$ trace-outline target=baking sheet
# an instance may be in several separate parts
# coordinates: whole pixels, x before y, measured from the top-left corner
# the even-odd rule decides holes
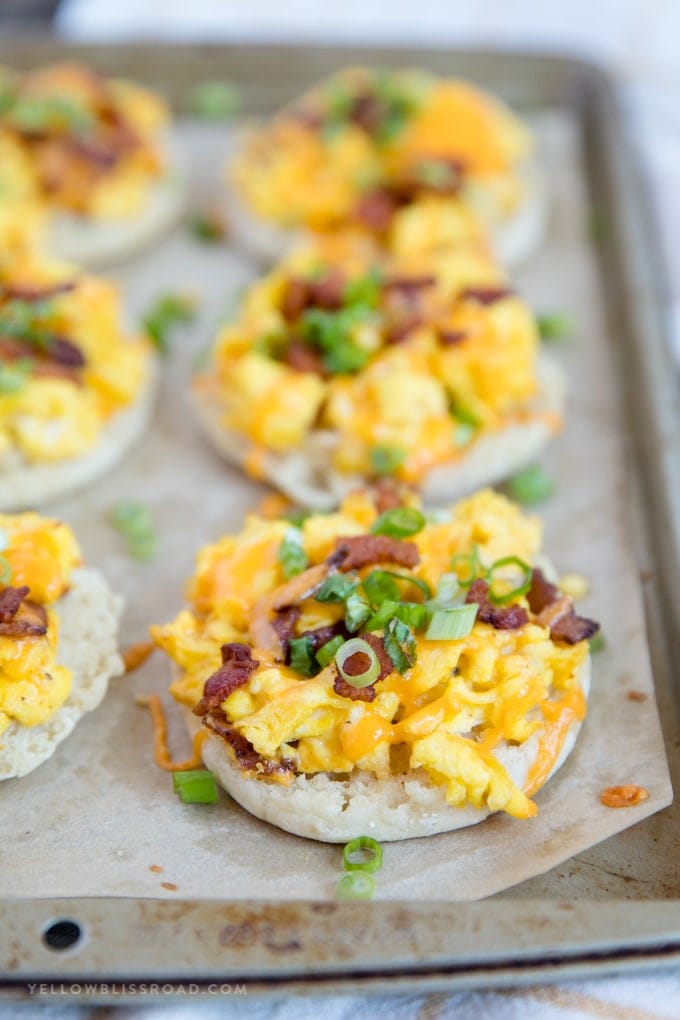
[[[575,751],[561,772],[538,795],[539,817],[523,823],[499,815],[468,830],[387,846],[377,898],[457,900],[485,896],[544,871],[669,804],[671,794],[648,661],[641,598],[625,498],[624,446],[596,273],[587,231],[579,139],[575,119],[563,112],[545,112],[535,120],[555,199],[548,245],[517,282],[538,310],[574,312],[579,326],[573,342],[559,350],[572,382],[567,429],[546,455],[546,464],[559,478],[558,496],[545,506],[546,548],[561,571],[586,573],[592,589],[582,611],[601,620],[608,647],[595,657],[590,711]],[[5,822],[0,877],[13,896],[119,896],[273,900],[333,898],[339,871],[340,849],[292,837],[250,817],[227,798],[209,808],[181,805],[172,793],[170,778],[153,767],[148,715],[134,704],[134,692],[165,689],[169,664],[159,652],[142,671],[116,682],[102,708],[85,720],[48,763],[27,778],[2,784],[0,795]],[[178,332],[166,365],[155,428],[127,462],[92,490],[49,508],[75,527],[90,563],[99,565],[128,600],[122,644],[144,639],[148,623],[169,620],[180,607],[182,583],[190,574],[196,549],[225,531],[239,529],[244,511],[256,504],[265,491],[221,463],[200,438],[187,401],[186,380],[196,356],[256,268],[231,249],[200,245],[181,229],[158,248],[126,265],[119,274],[132,313],[140,315],[158,293],[179,290],[197,295],[201,313],[193,329]],[[141,498],[151,506],[161,535],[158,560],[146,566],[128,560],[107,519],[112,504],[120,498]],[[186,123],[180,132],[192,162],[192,203],[201,210],[218,187],[223,141],[213,127]],[[635,809],[611,810],[599,804],[600,789],[624,781],[647,787],[651,798]],[[187,747],[180,724],[171,735],[178,755]],[[646,701],[632,701],[625,696],[630,689],[647,693]]]

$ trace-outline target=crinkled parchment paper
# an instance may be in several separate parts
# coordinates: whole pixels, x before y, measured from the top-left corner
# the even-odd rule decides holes
[[[576,339],[557,350],[570,375],[571,395],[567,428],[544,459],[559,479],[558,495],[545,506],[546,547],[560,571],[586,573],[592,585],[582,611],[601,620],[608,647],[595,656],[590,710],[575,751],[559,774],[537,796],[539,816],[526,822],[499,815],[467,830],[387,846],[376,895],[383,899],[458,900],[486,896],[542,872],[668,805],[671,795],[648,658],[639,583],[629,528],[624,483],[624,444],[594,261],[589,250],[578,137],[567,115],[547,114],[537,122],[554,198],[548,246],[519,277],[519,286],[539,310],[573,312],[578,326]],[[0,887],[12,896],[95,896],[286,899],[333,898],[340,867],[340,849],[291,836],[250,817],[224,794],[215,806],[185,806],[173,795],[171,778],[153,766],[148,714],[134,703],[135,692],[166,689],[170,664],[157,652],[140,672],[114,682],[105,703],[82,723],[48,763],[26,778],[1,783],[3,830],[0,852]],[[76,528],[90,563],[99,566],[127,599],[122,645],[144,639],[149,623],[170,620],[182,604],[182,589],[199,546],[240,527],[244,511],[258,502],[265,491],[222,463],[204,444],[190,411],[185,385],[194,361],[256,268],[228,246],[203,246],[181,228],[161,246],[129,263],[119,274],[132,314],[140,314],[159,292],[181,290],[196,294],[201,312],[194,328],[177,331],[165,371],[154,429],[123,465],[91,490],[49,507]],[[126,557],[121,540],[108,523],[109,508],[120,498],[140,498],[151,506],[160,533],[160,552],[155,562],[142,566]],[[223,145],[219,129],[189,124],[182,133],[193,164],[193,204],[198,210],[218,188]],[[613,811],[601,805],[598,793],[607,786],[629,782],[645,787],[651,796],[638,807]],[[176,754],[188,751],[188,742],[176,718],[171,731]],[[629,689],[646,693],[648,700],[629,700]],[[163,889],[162,881],[175,884],[176,892]]]

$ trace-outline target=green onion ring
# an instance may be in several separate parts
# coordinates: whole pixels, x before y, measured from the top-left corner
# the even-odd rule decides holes
[[[361,836],[352,840],[343,847],[343,866],[346,871],[360,871],[368,873],[374,873],[382,868],[383,860],[383,850],[380,844],[370,836]],[[351,860],[354,854],[368,852],[368,858],[361,860]]]
[[[375,891],[375,881],[371,875],[363,871],[352,871],[343,874],[338,883],[337,888],[337,895],[339,899],[358,900],[371,900]]]
[[[409,537],[418,533],[425,527],[426,520],[421,511],[412,507],[397,507],[386,511],[379,516],[371,527],[371,533],[375,535],[385,535],[398,538]]]
[[[532,566],[515,556],[508,556],[495,561],[488,569],[486,575],[489,585],[489,597],[492,602],[498,605],[502,605],[510,603],[528,592],[531,587],[533,570]],[[493,591],[494,572],[498,569],[510,565],[518,566],[525,576],[522,583],[508,593],[500,595]]]
[[[337,651],[335,658],[340,674],[348,684],[357,688],[370,686],[378,677],[380,673],[380,663],[374,650],[368,642],[360,638],[352,638],[344,643]],[[355,654],[365,655],[369,660],[369,667],[362,673],[353,675],[344,671],[344,663]]]

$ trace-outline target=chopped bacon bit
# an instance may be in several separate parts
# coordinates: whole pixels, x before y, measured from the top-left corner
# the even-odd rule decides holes
[[[439,341],[446,346],[455,346],[463,342],[469,335],[467,331],[463,330],[449,330],[440,328],[438,335]]]
[[[303,631],[299,636],[311,639],[312,650],[316,653],[320,648],[334,637],[340,634],[343,638],[348,639],[350,635],[343,620],[340,620],[333,624],[324,626],[311,630]]]
[[[403,321],[392,326],[386,330],[385,339],[386,343],[395,345],[404,342],[417,329],[424,324],[423,316],[413,315]]]
[[[178,887],[175,883],[165,881],[160,884],[163,888],[169,891],[177,891]]]
[[[291,322],[296,321],[300,316],[307,306],[308,293],[307,288],[307,281],[300,278],[291,278],[287,283],[284,293],[281,305],[281,311],[286,321]]]
[[[149,870],[155,873],[159,874],[163,872],[163,868],[159,865],[153,864],[149,867]]]
[[[591,637],[599,630],[599,624],[592,620],[577,615],[574,608],[573,601],[569,596],[562,596],[555,601],[545,606],[537,616],[537,621],[541,626],[549,627],[551,639],[555,641],[562,641],[572,645]]]
[[[15,300],[31,303],[46,300],[73,291],[76,286],[76,281],[70,280],[42,288],[19,285],[7,285],[0,287],[0,299]]]
[[[262,757],[245,737],[236,731],[221,712],[214,712],[204,716],[204,725],[228,744],[232,751],[237,765],[242,771],[257,772],[263,775],[285,774],[294,772],[294,763],[289,759],[275,760]]]
[[[531,586],[527,594],[527,598],[530,608],[533,613],[538,615],[542,610],[551,605],[559,599],[560,593],[557,586],[548,581],[542,571],[538,568],[534,568],[532,572]]]
[[[648,695],[644,692],[637,690],[631,690],[627,692],[627,698],[632,701],[637,702],[643,702],[648,700]]]
[[[471,287],[462,291],[461,298],[475,301],[480,304],[485,305],[492,304],[509,296],[512,296],[513,292],[511,289],[504,287]]]
[[[356,205],[356,215],[360,222],[370,229],[379,232],[387,230],[398,207],[397,199],[386,189],[378,188],[364,194]]]
[[[349,114],[349,120],[360,127],[371,136],[379,129],[386,112],[384,103],[373,93],[369,92],[355,96]]]
[[[380,666],[380,672],[375,682],[382,680],[394,671],[394,665],[385,648],[384,641],[380,636],[369,633],[365,633],[360,636],[372,647],[378,658]]]
[[[339,537],[336,541],[335,550],[326,562],[331,566],[337,566],[340,570],[345,571],[383,562],[395,563],[407,567],[414,567],[421,561],[417,544],[382,535],[359,535],[361,536]]]
[[[436,283],[436,276],[429,274],[414,277],[400,276],[388,278],[384,283],[383,286],[386,291],[396,291],[404,294],[408,296],[435,285]]]
[[[146,662],[155,649],[155,645],[151,642],[138,642],[126,648],[123,654],[123,660],[126,674],[133,672]]]
[[[275,590],[259,597],[253,608],[250,629],[253,644],[259,648],[271,650],[275,652],[280,649],[279,637],[270,620],[272,612],[299,603],[312,596],[321,587],[329,573],[329,564],[323,563],[309,568],[291,579]]]
[[[346,283],[343,273],[337,269],[330,269],[324,276],[317,280],[307,281],[308,295],[308,302],[309,306],[331,311],[337,311],[343,306]]]
[[[81,368],[85,366],[86,360],[81,350],[77,345],[66,339],[56,336],[51,339],[46,348],[46,354],[49,359],[60,365],[72,368]]]
[[[649,792],[644,788],[631,784],[625,784],[610,787],[602,791],[600,795],[600,799],[603,805],[612,808],[623,808],[637,805],[645,801],[649,798]]]
[[[375,698],[376,692],[374,684],[369,685],[362,687],[356,687],[346,681],[338,671],[334,682],[334,692],[340,696],[356,701],[372,702]]]
[[[311,373],[323,376],[328,374],[324,365],[323,360],[319,352],[314,350],[302,341],[294,339],[288,345],[285,356],[285,362],[298,372]]]
[[[28,586],[23,586],[18,588],[12,587],[7,587],[0,591],[0,623],[8,623],[15,617],[22,602],[26,597],[29,591]]]
[[[278,635],[280,640],[281,646],[286,662],[288,662],[289,656],[289,639],[294,635],[296,624],[301,614],[301,609],[297,606],[287,606],[277,611],[271,625]]]
[[[519,605],[501,606],[494,606],[489,599],[489,585],[485,580],[478,578],[471,585],[466,597],[466,603],[477,603],[480,607],[477,616],[478,621],[489,624],[497,630],[514,630],[523,626],[530,620],[527,611]]]
[[[235,642],[222,645],[221,650],[223,665],[205,681],[203,696],[193,710],[194,714],[202,716],[218,708],[227,697],[235,690],[247,683],[251,675],[259,665],[259,661],[252,657],[250,645]]]
[[[404,486],[395,479],[390,477],[385,477],[376,481],[373,488],[373,494],[375,506],[379,514],[387,510],[396,508],[404,505],[405,499],[405,491]]]
[[[171,759],[167,741],[167,725],[165,715],[160,698],[157,694],[152,694],[145,698],[141,696],[137,698],[137,703],[149,709],[153,725],[154,757],[156,765],[163,770],[172,772],[189,770],[201,768],[202,764],[200,749],[206,735],[202,730],[195,734],[193,741],[192,754],[190,759],[174,763]]]

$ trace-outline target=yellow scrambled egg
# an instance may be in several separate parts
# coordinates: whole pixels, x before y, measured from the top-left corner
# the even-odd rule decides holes
[[[166,170],[161,138],[170,116],[161,98],[154,93],[128,82],[104,79],[87,66],[75,63],[62,63],[22,76],[6,71],[0,75],[0,127],[13,137],[24,152],[29,180],[39,189],[49,206],[100,219],[116,220],[128,218],[138,213],[149,199],[150,190]]]
[[[114,285],[100,278],[79,275],[67,265],[24,257],[0,266],[0,478],[4,459],[11,467],[18,456],[29,462],[56,462],[79,456],[96,446],[107,420],[137,399],[148,380],[152,355],[145,337],[129,337],[124,331],[118,292]]]
[[[188,587],[188,605],[171,624],[152,628],[153,637],[179,667],[180,674],[170,688],[177,701],[194,708],[203,694],[204,682],[221,664],[220,645],[235,642],[248,644],[258,665],[246,683],[228,695],[220,707],[226,721],[264,760],[293,762],[295,772],[345,774],[357,769],[382,777],[422,768],[433,784],[445,786],[448,803],[507,811],[517,817],[530,817],[537,810],[529,797],[546,779],[570,724],[585,715],[585,700],[577,675],[589,652],[585,639],[571,645],[552,639],[549,627],[539,624],[523,593],[513,598],[513,605],[527,609],[524,625],[503,631],[477,619],[467,635],[456,640],[429,640],[414,626],[415,665],[400,672],[396,668],[376,684],[374,701],[353,700],[335,690],[336,667],[333,661],[310,677],[283,663],[281,647],[259,646],[253,635],[262,633],[263,616],[279,605],[277,591],[288,601],[294,601],[282,564],[282,543],[291,530],[290,522],[250,516],[242,533],[225,537],[199,552],[195,574]],[[423,593],[408,577],[427,583],[434,593],[442,575],[457,572],[463,584],[473,561],[481,571],[507,556],[518,557],[529,571],[540,552],[542,524],[502,496],[487,489],[457,504],[443,519],[426,523],[409,539],[417,545],[419,561],[412,569],[383,563],[382,570],[399,572],[408,599],[423,600]],[[345,605],[306,596],[308,571],[325,562],[340,538],[367,534],[378,517],[371,497],[355,492],[333,514],[308,516],[297,535],[308,567],[299,577],[300,599],[295,635],[343,620]],[[518,788],[492,751],[500,744],[522,745],[542,726],[536,760],[523,789]],[[516,588],[512,564],[498,571],[499,595]],[[364,582],[376,564],[360,568],[355,580]],[[371,629],[384,637],[385,626]],[[291,780],[285,773],[270,780]]]
[[[533,416],[532,403],[538,392],[537,364],[538,336],[534,318],[526,304],[508,288],[503,273],[482,246],[452,247],[431,256],[425,239],[421,256],[415,243],[404,256],[386,255],[354,234],[327,236],[294,253],[247,292],[236,320],[222,329],[214,347],[212,368],[195,382],[198,396],[221,405],[224,425],[250,439],[254,464],[258,453],[303,450],[319,429],[332,432],[334,439],[333,466],[340,472],[368,477],[376,472],[375,457],[392,450],[396,475],[408,481],[421,481],[434,466],[464,457],[471,444],[482,436]],[[344,281],[340,306],[330,311],[313,287],[339,274]],[[290,309],[291,289],[311,288],[304,309]],[[405,231],[417,235],[418,222],[413,207]],[[430,209],[424,209],[422,228],[426,236],[431,219]]]
[[[42,239],[45,219],[44,208],[29,158],[15,138],[8,132],[0,127],[0,250],[6,256],[21,252],[36,245]]]
[[[510,214],[525,197],[518,169],[532,148],[529,132],[503,104],[463,81],[441,79],[416,71],[376,72],[354,67],[336,74],[284,109],[265,126],[247,135],[230,172],[241,195],[257,215],[285,227],[304,226],[320,231],[365,218],[361,209],[362,198],[378,190],[389,192],[401,204],[430,193],[457,197],[487,221]]]
[[[70,529],[62,523],[30,512],[16,515],[0,515],[0,601],[5,588],[29,587],[27,599],[46,610],[46,633],[17,636],[3,634],[3,627],[0,623],[0,735],[13,722],[26,726],[35,726],[45,722],[60,708],[70,693],[72,681],[71,671],[57,662],[58,614],[52,606],[68,589],[72,570],[81,560],[80,550]]]

